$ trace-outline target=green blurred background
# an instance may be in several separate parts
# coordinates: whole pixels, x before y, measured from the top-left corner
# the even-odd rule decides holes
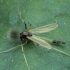
[[[22,14],[22,16],[25,21],[25,22],[29,22],[34,25],[38,27],[39,26],[41,26],[46,24],[55,23],[53,22],[57,21],[59,26],[54,30],[50,32],[42,34],[38,34],[41,36],[45,37],[46,39],[48,38],[53,40],[57,39],[55,40],[61,40],[66,42],[66,45],[61,46],[53,45],[52,46],[52,47],[56,47],[56,48],[66,52],[69,53],[70,53],[70,0],[0,0],[0,51],[6,50],[19,44],[20,44],[20,40],[19,39],[13,40],[10,39],[10,35],[9,35],[11,30],[14,29],[18,30],[18,32],[20,32],[24,30],[24,25],[21,21],[19,17],[18,11],[18,7],[17,3],[19,2],[20,10]],[[40,46],[36,46],[32,43],[34,42],[29,42],[31,43],[26,44],[24,48],[24,49],[29,66],[31,70],[70,70],[70,57],[67,56],[60,53],[56,52],[52,50],[47,50],[47,49]],[[0,70],[28,70],[22,54],[21,47],[20,47],[16,49],[7,53],[0,54]]]

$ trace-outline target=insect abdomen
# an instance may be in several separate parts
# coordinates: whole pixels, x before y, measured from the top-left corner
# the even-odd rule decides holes
[[[53,40],[53,43],[56,44],[60,45],[61,44],[66,44],[66,42],[60,41]]]

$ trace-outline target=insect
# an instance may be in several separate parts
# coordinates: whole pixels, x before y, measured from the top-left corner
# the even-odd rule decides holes
[[[52,49],[64,54],[68,56],[70,56],[70,54],[66,53],[62,51],[52,47],[51,45],[41,38],[40,38],[33,34],[43,33],[48,32],[52,30],[53,30],[58,27],[58,24],[56,23],[52,23],[54,24],[50,24],[43,26],[32,29],[26,30],[28,31],[21,32],[19,37],[21,41],[21,44],[10,49],[5,51],[0,52],[0,54],[3,53],[8,52],[20,46],[21,46],[24,58],[27,66],[28,70],[30,70],[28,63],[26,59],[26,57],[24,53],[24,48],[23,47],[27,42],[27,40],[30,40],[37,44],[39,44],[39,45],[48,49]],[[65,44],[65,42],[53,40],[52,42],[55,44]],[[27,25],[24,21],[21,16],[21,12],[19,12],[19,15],[22,22],[24,22],[25,26],[25,29],[27,29]],[[23,40],[26,40],[25,43],[22,43]],[[30,25],[31,27],[31,24]]]

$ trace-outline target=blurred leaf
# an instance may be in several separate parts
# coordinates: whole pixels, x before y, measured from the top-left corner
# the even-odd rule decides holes
[[[50,0],[52,1],[48,0],[19,0],[20,11],[21,11],[23,19],[26,21],[24,22],[29,22],[34,25],[38,27],[38,26],[42,26],[43,25],[52,23],[56,21],[60,24],[59,25],[58,28],[50,32],[42,34],[39,35],[42,36],[46,38],[49,38],[55,40],[61,40],[66,42],[66,45],[62,46],[59,46],[59,47],[55,45],[52,45],[52,47],[55,47],[68,53],[70,53],[70,1],[68,0]],[[49,52],[46,48],[40,47],[42,46],[37,47],[31,42],[27,44],[24,47],[25,52],[27,60],[29,64],[30,69],[33,70],[70,70],[70,57],[67,56],[57,52],[50,50]],[[15,46],[19,44],[20,44],[20,40],[19,39],[15,40],[11,40],[9,34],[12,29],[14,29],[18,30],[19,33],[24,30],[24,25],[22,21],[21,23],[21,21],[18,14],[18,8],[17,4],[18,0],[0,0],[0,51],[3,51]],[[14,50],[9,52],[10,53],[6,53],[0,54],[0,70],[28,70],[22,54],[21,47],[19,47]]]

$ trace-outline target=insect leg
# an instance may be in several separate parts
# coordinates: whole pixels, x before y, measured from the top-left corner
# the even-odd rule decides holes
[[[36,46],[40,45],[38,44],[37,43],[33,41],[33,42],[35,45]]]
[[[25,25],[25,29],[27,29],[27,26],[25,22],[24,23]]]
[[[67,53],[63,51],[59,50],[55,48],[52,48],[52,49],[64,54],[70,57],[70,54]]]
[[[28,21],[29,28],[27,29],[30,30],[32,26]]]
[[[27,66],[28,70],[30,70],[26,57],[24,51],[23,45],[21,45],[23,55]]]
[[[24,20],[22,18],[21,13],[19,9],[19,2],[17,3],[18,5],[18,13],[20,18],[23,23],[24,23]]]
[[[9,52],[10,51],[19,47],[20,46],[22,46],[20,45],[19,45],[17,46],[16,46],[5,51],[0,52],[0,54]],[[26,43],[22,44],[23,45],[26,45],[24,44]]]
[[[19,9],[19,2],[18,4],[18,12],[20,19],[25,25],[25,29],[27,29],[27,24],[26,26],[27,22],[26,24],[22,17],[22,15]]]
[[[8,52],[20,46],[19,44],[18,46],[16,46],[5,51],[0,52],[0,54]]]
[[[32,23],[31,25],[28,21],[29,28],[27,29],[29,30],[33,28],[35,28],[35,27]]]

